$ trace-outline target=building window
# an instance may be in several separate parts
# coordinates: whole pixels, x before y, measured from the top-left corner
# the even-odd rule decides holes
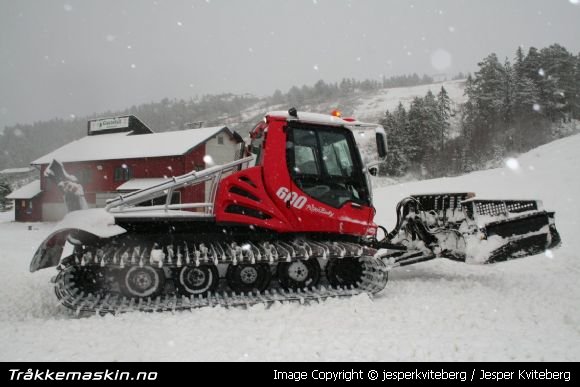
[[[117,181],[126,181],[131,179],[132,175],[131,170],[128,166],[123,166],[115,168],[114,173],[114,180]]]
[[[78,174],[79,181],[82,185],[86,185],[90,184],[93,178],[93,172],[92,170],[87,168],[88,169],[82,169]]]
[[[224,144],[224,140],[223,135],[222,137],[221,135],[217,137],[217,141],[218,145],[222,145]]]

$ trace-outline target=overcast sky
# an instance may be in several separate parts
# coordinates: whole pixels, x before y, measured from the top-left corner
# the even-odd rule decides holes
[[[92,0],[0,0],[0,130],[7,125],[57,117],[64,118],[124,108],[165,98],[186,98],[203,94],[227,92],[271,95],[277,88],[285,92],[293,85],[314,84],[317,80],[338,81],[345,76],[361,79],[413,73],[450,74],[476,70],[478,61],[491,52],[496,52],[502,60],[508,55],[511,59],[518,45],[544,47],[557,42],[576,54],[580,51],[580,0],[267,0]]]

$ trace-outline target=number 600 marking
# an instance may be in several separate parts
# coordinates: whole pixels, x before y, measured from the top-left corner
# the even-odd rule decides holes
[[[290,202],[290,204],[297,209],[302,209],[307,201],[307,197],[298,195],[296,192],[290,192],[288,188],[284,187],[280,187],[276,193],[277,197],[285,201],[286,202]]]

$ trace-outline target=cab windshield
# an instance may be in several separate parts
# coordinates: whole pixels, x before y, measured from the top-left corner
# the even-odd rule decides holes
[[[335,127],[312,127],[294,124],[288,126],[287,157],[288,168],[295,183],[304,192],[310,196],[328,205],[338,208],[348,201],[360,204],[369,205],[369,196],[365,178],[363,172],[362,163],[351,132],[347,128]]]

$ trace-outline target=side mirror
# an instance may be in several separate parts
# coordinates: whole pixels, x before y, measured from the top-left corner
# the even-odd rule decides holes
[[[377,176],[378,174],[378,170],[379,170],[378,166],[372,166],[368,168],[368,172],[373,176]]]
[[[387,154],[387,148],[385,134],[383,133],[377,132],[376,135],[376,140],[378,156],[381,158],[385,158]]]

